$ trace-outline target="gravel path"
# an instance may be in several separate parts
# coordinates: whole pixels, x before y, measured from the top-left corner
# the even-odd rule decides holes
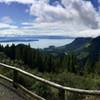
[[[0,100],[25,100],[22,98],[13,91],[12,91],[6,87],[4,85],[0,84]]]

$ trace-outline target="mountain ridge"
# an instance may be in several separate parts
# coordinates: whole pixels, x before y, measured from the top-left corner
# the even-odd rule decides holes
[[[82,48],[84,46],[92,40],[94,38],[89,37],[85,38],[84,37],[81,37],[77,38],[73,41],[70,43],[63,46],[58,47],[52,46],[49,47],[44,49],[45,51],[50,52],[59,52],[57,53],[66,52],[72,52]]]

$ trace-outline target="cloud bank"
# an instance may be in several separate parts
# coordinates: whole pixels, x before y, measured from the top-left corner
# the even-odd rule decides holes
[[[3,23],[8,24],[12,24],[13,22],[13,21],[9,16],[5,16],[1,18],[0,21]]]
[[[22,34],[28,33],[31,34],[42,34],[61,35],[76,36],[74,37],[81,36],[90,36],[94,37],[100,35],[100,12],[97,12],[90,1],[80,0],[62,0],[60,3],[59,0],[55,0],[52,5],[49,4],[49,0],[0,0],[0,2],[10,3],[12,2],[16,2],[24,4],[30,4],[30,6],[28,10],[28,13],[32,16],[36,16],[36,20],[35,18],[31,23],[26,21],[26,22],[21,23],[22,26],[19,28],[13,26],[13,30],[9,27],[9,31],[8,29],[0,31],[1,34],[2,32],[3,31],[4,31],[5,35],[6,33],[5,31],[9,32],[10,34],[14,32],[15,32],[15,34],[21,33]],[[3,19],[9,20],[8,21],[8,22],[6,21],[5,25],[6,24],[7,24],[12,27],[12,22],[9,17],[7,19],[7,17]],[[1,21],[2,23],[4,22],[2,21]],[[10,31],[11,29],[12,31]]]
[[[31,4],[35,1],[33,0],[0,0],[1,4],[2,2],[7,3],[16,2],[26,4]]]
[[[88,27],[91,28],[95,29],[98,28],[98,19],[97,21],[98,14],[95,10],[92,4],[90,3],[92,2],[88,2],[80,0],[62,0],[62,4],[64,5],[64,9],[58,2],[57,6],[52,6],[48,4],[49,3],[41,0],[39,1],[37,1],[33,3],[30,9],[30,14],[36,16],[37,16],[37,22],[60,22],[58,21],[69,23],[83,24],[83,25]]]

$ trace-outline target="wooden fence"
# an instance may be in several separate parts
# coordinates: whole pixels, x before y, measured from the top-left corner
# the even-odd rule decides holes
[[[0,67],[3,67],[8,69],[13,70],[13,77],[14,75],[13,80],[9,78],[7,78],[7,77],[0,74],[0,77],[8,81],[13,83],[13,85],[17,90],[17,86],[18,87],[22,88],[25,92],[31,95],[37,99],[40,100],[47,100],[42,97],[35,94],[24,87],[17,82],[18,78],[17,80],[18,76],[18,73],[20,73],[29,77],[35,79],[35,80],[45,84],[46,85],[53,87],[59,90],[61,93],[60,92],[61,96],[58,98],[62,98],[59,100],[68,100],[67,95],[68,97],[68,92],[77,93],[86,95],[99,96],[100,96],[100,91],[98,90],[87,90],[74,88],[62,86],[63,85],[57,84],[55,83],[39,77],[25,71],[21,69],[8,65],[1,63],[0,62]]]

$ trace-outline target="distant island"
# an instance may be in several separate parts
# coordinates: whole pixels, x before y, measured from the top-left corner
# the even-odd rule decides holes
[[[0,36],[0,42],[24,42],[35,41],[39,41],[39,39],[74,39],[74,37],[64,36],[60,36],[56,35],[58,36],[54,35],[11,35],[7,36],[3,35],[5,36]]]
[[[19,39],[13,40],[15,39],[8,39],[2,40],[1,38],[0,42],[27,42],[36,41],[40,41],[36,39],[31,39],[27,40],[23,39]]]

